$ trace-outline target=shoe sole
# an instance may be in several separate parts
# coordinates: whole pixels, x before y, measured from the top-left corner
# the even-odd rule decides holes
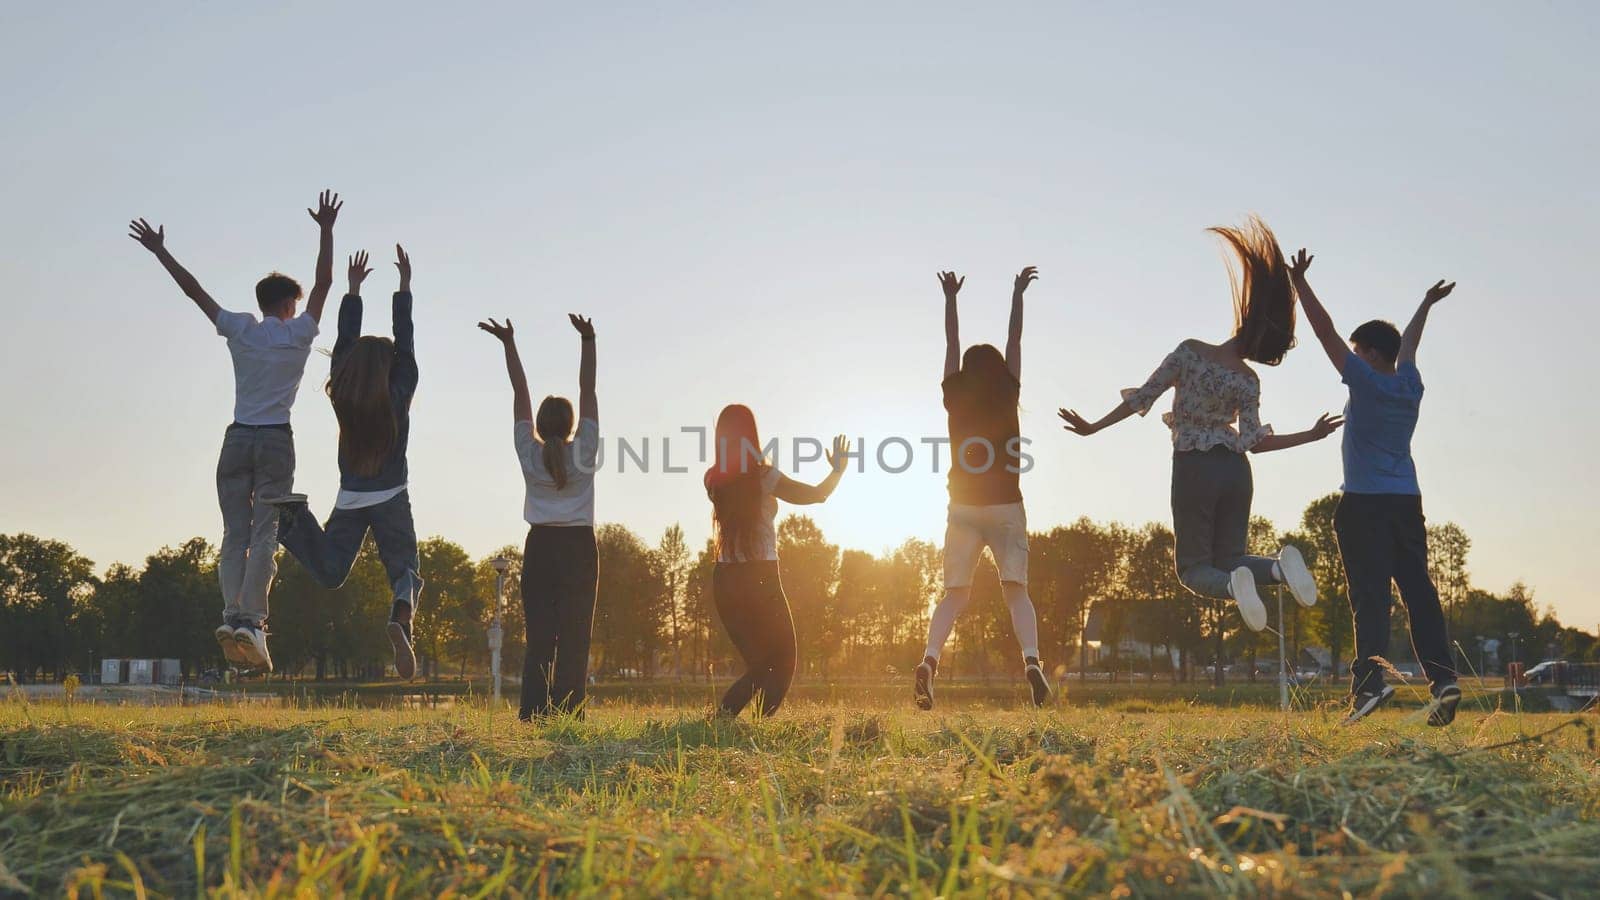
[[[1316,583],[1304,561],[1302,554],[1292,545],[1281,548],[1278,559],[1280,570],[1292,595],[1301,606],[1307,608],[1315,607],[1318,600]]]
[[[1030,666],[1027,672],[1027,677],[1032,693],[1032,701],[1034,706],[1041,707],[1047,704],[1051,697],[1052,693],[1050,686],[1040,670],[1036,667]]]
[[[1452,686],[1444,690],[1434,702],[1434,706],[1429,712],[1427,724],[1434,727],[1446,727],[1454,721],[1462,696],[1459,687]]]
[[[262,648],[258,648],[247,630],[238,628],[235,633],[235,643],[244,661],[247,666],[267,672],[273,671],[273,664],[269,652],[265,652]]]
[[[1352,724],[1364,718],[1387,702],[1395,692],[1394,687],[1386,685],[1381,692],[1366,703],[1351,712],[1344,724]]]
[[[931,676],[925,676],[926,666],[919,666],[917,671],[914,692],[915,703],[918,708],[925,711],[933,709],[934,701],[931,686]]]
[[[235,635],[235,630],[229,626],[223,626],[216,629],[215,636],[228,664],[234,668],[239,668],[249,664],[238,647]]]
[[[1248,569],[1242,567],[1233,571],[1230,577],[1230,586],[1234,601],[1247,627],[1256,632],[1262,631],[1267,626],[1267,611],[1257,592],[1254,576]]]
[[[396,622],[389,622],[387,626],[387,632],[394,650],[394,663],[398,676],[403,680],[409,681],[415,676],[416,664],[415,654],[410,642],[405,634],[403,626]]]

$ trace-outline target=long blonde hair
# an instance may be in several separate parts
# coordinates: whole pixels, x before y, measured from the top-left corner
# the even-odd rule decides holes
[[[387,337],[361,336],[332,370],[326,388],[340,426],[339,455],[345,467],[357,476],[377,475],[396,441],[397,425],[390,394],[390,374],[394,343]]]
[[[558,490],[565,488],[568,480],[566,447],[573,428],[574,414],[571,402],[565,398],[552,395],[542,401],[535,417],[535,431],[542,442],[542,459],[545,467],[554,481]]]
[[[1218,226],[1207,230],[1222,238],[1237,258],[1237,267],[1230,261],[1228,269],[1233,290],[1235,319],[1234,337],[1240,357],[1267,365],[1278,365],[1295,344],[1294,332],[1296,319],[1295,302],[1288,266],[1274,234],[1260,218],[1252,215],[1241,228]]]

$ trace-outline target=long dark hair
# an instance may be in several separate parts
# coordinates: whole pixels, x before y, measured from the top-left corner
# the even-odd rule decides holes
[[[573,429],[574,413],[571,402],[565,398],[551,395],[542,401],[535,417],[535,431],[542,443],[542,461],[555,483],[558,490],[564,489],[568,481],[566,445]]]
[[[762,501],[761,479],[770,466],[761,455],[758,428],[752,411],[743,404],[732,404],[721,410],[716,425],[715,462],[705,475],[705,485],[713,506],[713,532],[719,557],[740,555],[748,559],[755,555],[756,524],[760,517]]]
[[[1237,258],[1237,267],[1230,261],[1229,274],[1234,296],[1235,323],[1234,334],[1235,347],[1241,358],[1268,365],[1278,365],[1296,343],[1294,335],[1296,316],[1294,296],[1288,266],[1274,234],[1261,219],[1252,215],[1241,228],[1218,226],[1207,230],[1222,238]]]
[[[397,425],[391,400],[389,380],[393,353],[393,342],[388,337],[361,336],[331,371],[325,390],[332,403],[340,428],[338,446],[340,459],[353,474],[370,477],[378,474],[396,441]]]
[[[1004,354],[995,345],[984,343],[970,346],[962,356],[961,374],[966,383],[968,396],[989,406],[997,406],[1003,402],[1015,403],[1017,399],[1018,380],[1007,364]]]

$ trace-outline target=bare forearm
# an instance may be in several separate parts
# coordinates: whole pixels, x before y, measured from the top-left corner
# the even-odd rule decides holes
[[[1123,401],[1099,420],[1092,424],[1093,431],[1097,432],[1120,422],[1130,417],[1135,411],[1127,402]]]
[[[1398,362],[1414,361],[1427,320],[1433,304],[1425,299],[1420,305],[1402,334],[1401,351]]]
[[[960,359],[959,318],[956,296],[947,296],[945,303],[945,326],[946,344],[945,375],[950,375],[959,369]]]
[[[1311,430],[1282,435],[1274,434],[1261,438],[1249,451],[1253,453],[1261,453],[1287,449],[1314,442],[1325,436]]]
[[[333,281],[333,230],[331,225],[320,226],[319,247],[313,286],[307,300],[307,313],[320,322],[324,306]]]
[[[524,368],[514,341],[505,341],[504,346],[506,368],[513,390],[513,411],[515,421],[532,421],[531,397]]]
[[[597,419],[596,371],[597,367],[596,340],[592,337],[581,339],[579,382],[580,387],[579,410],[581,418]]]
[[[183,293],[193,301],[210,320],[215,321],[219,308],[199,284],[198,280],[181,265],[165,248],[161,248],[155,255]]]
[[[1005,352],[1006,360],[1013,373],[1020,377],[1020,357],[1023,326],[1023,294],[1019,291],[1013,293],[1008,331],[1008,338]]]

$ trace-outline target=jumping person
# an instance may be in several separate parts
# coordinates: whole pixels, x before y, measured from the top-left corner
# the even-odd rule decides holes
[[[1302,607],[1316,605],[1316,585],[1298,549],[1286,544],[1275,558],[1248,555],[1247,537],[1253,490],[1252,470],[1246,455],[1290,448],[1325,438],[1343,424],[1340,418],[1324,414],[1306,431],[1279,436],[1259,420],[1260,382],[1249,362],[1277,366],[1294,345],[1294,299],[1288,267],[1273,233],[1253,216],[1243,228],[1214,227],[1208,230],[1222,238],[1239,262],[1238,274],[1233,269],[1235,325],[1231,338],[1214,345],[1195,339],[1184,340],[1165,359],[1142,387],[1122,391],[1122,403],[1093,424],[1073,410],[1060,409],[1065,429],[1087,437],[1136,413],[1145,415],[1164,391],[1175,388],[1172,411],[1162,418],[1170,429],[1174,448],[1171,488],[1177,577],[1188,590],[1201,597],[1233,601],[1249,629],[1260,632],[1267,624],[1267,611],[1258,594],[1259,583],[1285,583]]]
[[[335,193],[323,191],[316,210],[307,210],[321,231],[314,280],[303,314],[295,314],[302,287],[291,277],[274,271],[256,283],[255,294],[262,317],[224,310],[164,246],[164,226],[153,227],[143,218],[130,222],[130,236],[156,256],[180,288],[212,322],[230,350],[235,386],[234,419],[225,432],[215,479],[224,527],[217,568],[224,602],[223,623],[214,633],[227,660],[235,666],[273,670],[265,632],[270,588],[276,572],[278,514],[265,502],[291,493],[295,460],[290,414],[332,282],[333,227],[342,204]]]
[[[1450,294],[1455,285],[1441,280],[1429,289],[1403,334],[1388,321],[1372,320],[1354,330],[1347,345],[1308,283],[1306,274],[1313,258],[1301,249],[1290,266],[1294,286],[1309,323],[1349,391],[1342,442],[1343,484],[1334,522],[1346,576],[1356,639],[1356,659],[1351,663],[1352,706],[1348,721],[1358,721],[1382,705],[1394,694],[1377,660],[1387,656],[1393,600],[1390,583],[1397,584],[1410,621],[1413,648],[1429,682],[1432,699],[1427,724],[1444,727],[1453,721],[1462,696],[1450,654],[1447,624],[1428,567],[1427,532],[1411,445],[1424,388],[1416,363],[1417,350],[1431,307]]]
[[[597,589],[597,554],[594,524],[594,476],[600,451],[597,413],[595,332],[591,320],[572,313],[568,319],[580,335],[579,404],[575,435],[573,406],[566,397],[546,396],[535,415],[511,320],[479,322],[479,328],[501,340],[513,393],[514,443],[525,484],[524,518],[530,526],[522,559],[521,596],[525,614],[526,648],[519,715],[523,721],[565,712],[582,716],[586,693],[589,652]]]
[[[759,694],[762,714],[769,717],[778,710],[792,681],[796,663],[796,636],[790,609],[780,580],[775,522],[779,499],[795,505],[821,504],[832,494],[842,476],[849,456],[849,443],[843,435],[836,437],[826,457],[831,468],[829,474],[815,486],[790,479],[763,458],[755,419],[750,408],[735,403],[722,409],[716,425],[715,463],[705,472],[704,485],[712,504],[717,557],[713,573],[713,598],[718,615],[745,664],[746,672],[730,686],[719,702],[719,715],[737,716]]]
[[[393,599],[386,629],[392,645],[394,666],[400,678],[410,680],[416,672],[412,625],[423,582],[408,487],[409,410],[419,381],[412,316],[411,263],[402,246],[395,245],[399,285],[392,299],[393,338],[361,335],[363,302],[359,289],[370,272],[365,251],[349,259],[348,292],[342,300],[326,391],[339,423],[338,459],[341,486],[326,524],[320,526],[301,494],[275,501],[280,507],[279,540],[318,583],[335,590],[347,580],[369,529],[392,588]]]
[[[942,651],[956,620],[970,605],[973,572],[986,545],[993,554],[1015,634],[1019,644],[1033,704],[1043,706],[1052,694],[1039,657],[1036,612],[1027,593],[1028,545],[1026,515],[1018,478],[1025,463],[1018,416],[1024,291],[1037,277],[1036,267],[1029,266],[1015,277],[1005,355],[991,344],[976,344],[961,353],[957,296],[965,280],[948,271],[938,275],[945,299],[946,350],[942,385],[952,459],[948,480],[949,502],[944,550],[945,594],[932,614],[924,658],[915,671],[914,700],[919,709],[933,708],[932,684]]]

